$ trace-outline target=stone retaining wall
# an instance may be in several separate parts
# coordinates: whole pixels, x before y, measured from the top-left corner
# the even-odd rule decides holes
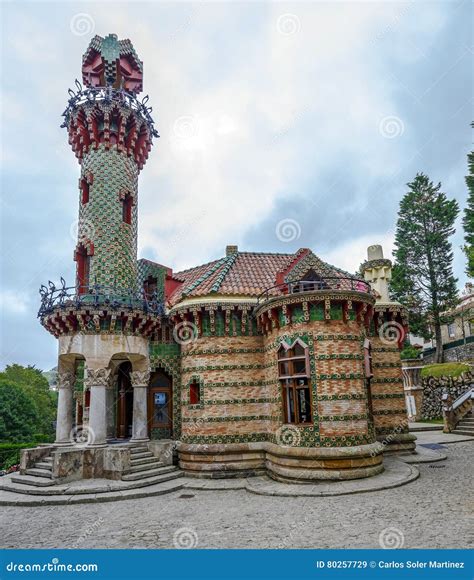
[[[423,420],[442,418],[442,405],[441,398],[444,393],[449,393],[454,401],[465,392],[468,388],[472,386],[474,382],[474,378],[472,373],[469,371],[456,378],[443,376],[438,378],[432,377],[427,377],[422,379],[423,393],[423,400],[421,414]]]

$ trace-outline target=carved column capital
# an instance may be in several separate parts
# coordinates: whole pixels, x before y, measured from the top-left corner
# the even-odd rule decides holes
[[[98,369],[94,369],[86,368],[86,376],[84,380],[84,383],[87,388],[99,386],[108,387],[111,374],[111,369],[103,368]]]
[[[76,379],[74,373],[69,371],[65,371],[58,374],[58,389],[72,389],[74,388]]]
[[[131,371],[130,375],[132,387],[148,387],[149,382],[150,378],[150,370],[148,369],[144,371]]]

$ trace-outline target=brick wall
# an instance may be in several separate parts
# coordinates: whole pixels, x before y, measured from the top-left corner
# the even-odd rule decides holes
[[[387,340],[382,340],[378,335],[370,337],[372,348],[373,378],[371,382],[372,404],[374,419],[374,424],[377,436],[383,436],[393,432],[408,433],[408,424],[401,366],[400,354],[396,345],[387,344]]]
[[[374,438],[371,432],[367,404],[367,392],[365,383],[363,363],[363,326],[354,320],[332,320],[328,321],[312,321],[301,323],[293,323],[272,331],[265,338],[267,371],[266,379],[274,385],[274,391],[282,405],[278,378],[277,351],[282,339],[292,342],[298,336],[309,346],[312,390],[312,410],[314,427],[300,427],[303,446],[339,446],[363,444],[373,442]]]
[[[265,374],[263,352],[263,336],[202,336],[192,342],[182,346],[181,372],[182,440],[189,443],[232,443],[266,440],[273,417],[281,412],[278,403],[272,400],[271,390],[265,383]],[[197,405],[190,405],[189,384],[196,379],[201,383],[201,402]]]

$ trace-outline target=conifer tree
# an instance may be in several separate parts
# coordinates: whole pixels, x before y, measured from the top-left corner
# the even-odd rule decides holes
[[[441,191],[441,183],[435,186],[426,174],[418,173],[413,181],[407,184],[409,189],[401,201],[398,217],[395,239],[395,263],[391,287],[392,296],[408,308],[411,331],[426,338],[436,338],[436,362],[443,362],[443,353],[441,335],[441,313],[454,306],[457,301],[456,281],[452,273],[453,250],[449,238],[455,232],[454,225],[459,209],[457,201],[448,199]]]
[[[468,197],[466,207],[464,211],[463,222],[465,244],[464,249],[467,260],[467,265],[466,272],[470,278],[474,278],[474,151],[471,151],[468,155],[468,163],[469,175],[466,176],[466,182],[468,189]],[[472,126],[474,127],[474,122]]]

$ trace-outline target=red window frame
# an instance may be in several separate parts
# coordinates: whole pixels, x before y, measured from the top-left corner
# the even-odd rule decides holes
[[[189,384],[189,397],[190,403],[191,405],[195,405],[200,404],[201,400],[200,393],[200,385],[197,381],[193,381],[193,382]]]
[[[129,225],[131,225],[132,218],[132,214],[133,198],[128,192],[124,197],[122,201],[122,218],[123,222]]]
[[[90,187],[89,183],[86,178],[82,178],[80,182],[81,184],[81,198],[82,204],[85,204],[89,202]]]

